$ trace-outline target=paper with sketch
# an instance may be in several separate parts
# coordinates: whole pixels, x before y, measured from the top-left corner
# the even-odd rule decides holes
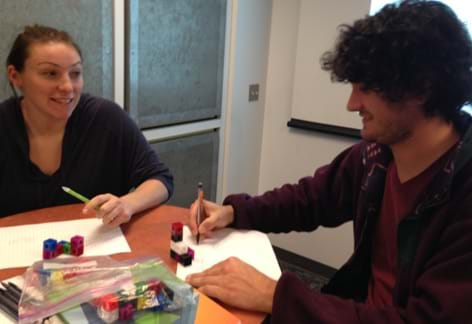
[[[84,256],[108,255],[118,253],[131,251],[129,246],[120,228],[111,228],[105,227],[100,219],[94,218],[88,218],[86,219],[45,223],[38,224],[4,227],[0,227],[0,269],[18,267],[29,266],[34,262],[42,259],[43,241],[49,238],[70,241],[70,238],[75,235],[80,235],[84,237]]]
[[[189,274],[203,271],[217,263],[226,259],[231,256],[237,257],[249,264],[268,276],[276,280],[280,277],[281,271],[279,266],[271,244],[266,234],[257,231],[241,230],[226,228],[214,232],[211,238],[201,238],[197,246],[195,238],[190,232],[188,227],[184,225],[183,234],[183,242],[195,251],[195,258],[190,266],[185,267],[180,264],[177,267],[177,276],[183,280]]]

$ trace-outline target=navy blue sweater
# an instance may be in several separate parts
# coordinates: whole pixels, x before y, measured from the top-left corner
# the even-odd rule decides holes
[[[173,191],[173,178],[168,168],[161,162],[136,125],[118,105],[105,99],[83,94],[77,106],[68,120],[63,140],[61,164],[58,170],[52,175],[45,175],[29,158],[29,145],[24,120],[17,99],[12,98],[0,103],[0,217],[16,213],[53,206],[79,202],[61,190],[61,186],[68,186],[90,198],[98,194],[109,193],[120,196],[125,194],[148,179],[156,179],[162,182],[167,189],[170,197]]]

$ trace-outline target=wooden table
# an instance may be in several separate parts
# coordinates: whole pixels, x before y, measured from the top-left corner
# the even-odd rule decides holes
[[[123,260],[140,256],[159,256],[175,273],[177,266],[176,261],[170,258],[169,254],[170,236],[170,224],[177,221],[184,221],[188,214],[188,209],[172,206],[164,205],[133,216],[131,221],[121,227],[126,238],[130,246],[132,252],[115,254],[113,258],[117,260]],[[0,227],[70,220],[84,217],[81,212],[84,204],[75,204],[42,209],[23,213],[1,218],[0,219]],[[265,317],[265,313],[247,311],[239,309],[226,305],[219,304],[241,319],[243,324],[250,323],[260,323]],[[0,281],[17,275],[23,274],[26,269],[25,267],[18,268],[4,269],[0,270]]]

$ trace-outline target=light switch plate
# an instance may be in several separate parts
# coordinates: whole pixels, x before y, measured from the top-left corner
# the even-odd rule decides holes
[[[259,98],[259,84],[252,84],[250,85],[249,86],[249,102],[253,101],[257,101]]]

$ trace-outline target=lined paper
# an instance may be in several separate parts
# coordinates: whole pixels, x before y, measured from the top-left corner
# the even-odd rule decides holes
[[[59,241],[63,240],[70,241],[71,236],[80,235],[84,237],[84,256],[110,255],[112,254],[131,251],[127,241],[120,228],[110,228],[103,225],[101,220],[96,218],[88,218],[84,219],[28,225],[4,227],[0,227],[0,269],[29,266],[35,262],[42,259],[43,241],[49,238],[55,239]]]

